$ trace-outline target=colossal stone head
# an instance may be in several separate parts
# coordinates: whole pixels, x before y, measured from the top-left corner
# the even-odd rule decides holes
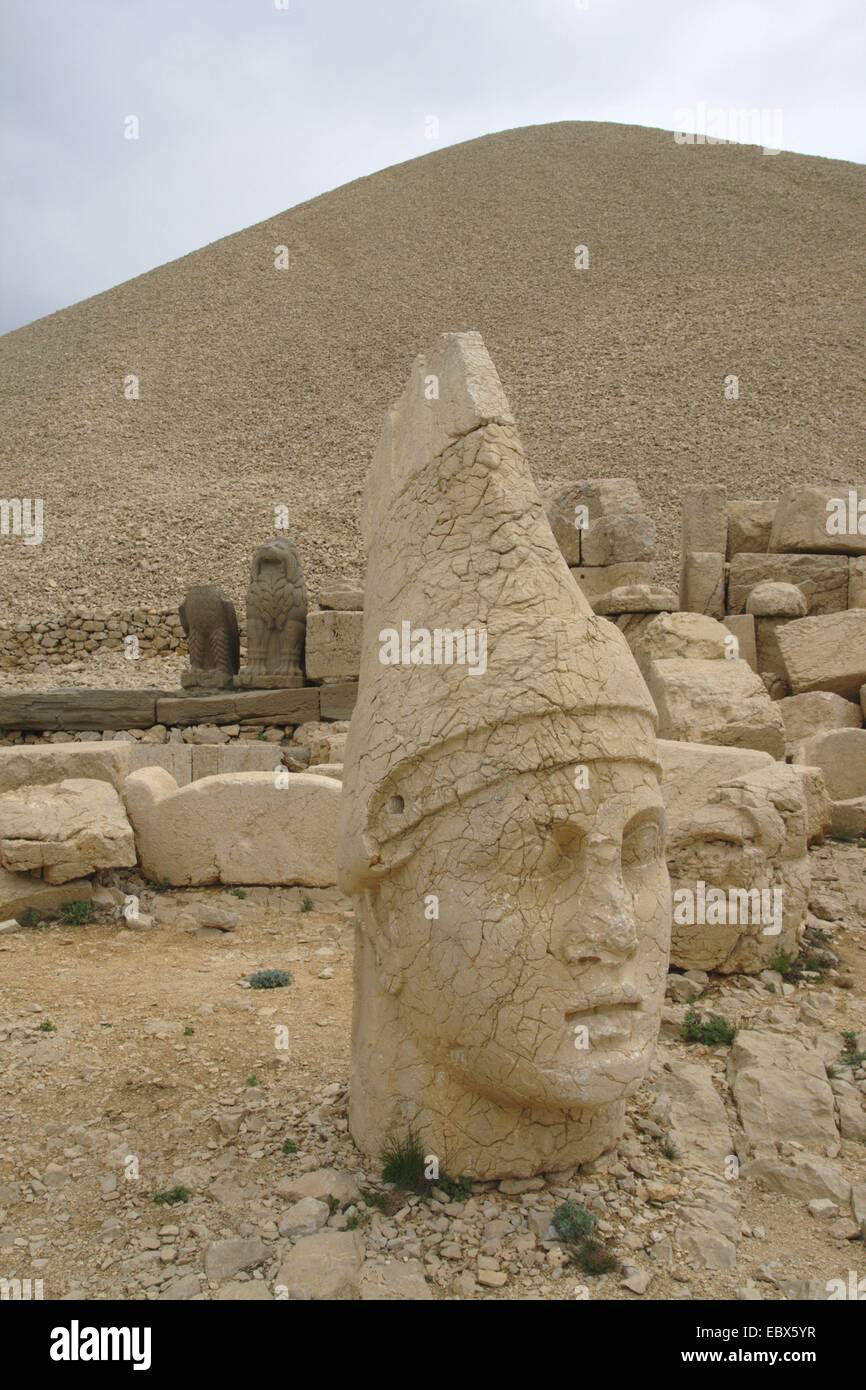
[[[486,1178],[568,1167],[598,1155],[619,1137],[625,1093],[646,1070],[658,1032],[670,934],[670,898],[652,702],[618,628],[593,614],[570,574],[551,533],[499,381],[479,334],[448,334],[416,362],[404,394],[389,413],[369,475],[364,511],[368,562],[360,688],[346,749],[338,860],[341,886],[355,898],[358,919],[350,1119],[353,1138],[366,1153],[379,1154],[388,1139],[414,1130],[444,1171]]]

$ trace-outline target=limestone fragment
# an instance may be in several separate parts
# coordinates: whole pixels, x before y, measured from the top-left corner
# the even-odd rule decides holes
[[[70,778],[58,783],[36,786],[26,786],[0,796],[0,864],[11,872],[34,872],[52,884],[61,884],[104,868],[132,867],[136,862],[135,847],[132,831],[119,795],[109,782],[92,779]]]

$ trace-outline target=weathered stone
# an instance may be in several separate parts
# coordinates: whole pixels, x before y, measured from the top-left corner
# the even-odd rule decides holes
[[[264,1279],[252,1279],[245,1281],[232,1281],[222,1286],[215,1294],[215,1301],[249,1302],[256,1301],[273,1301],[273,1297]]]
[[[286,1258],[276,1278],[277,1289],[285,1289],[289,1301],[344,1301],[358,1299],[361,1272],[364,1261],[363,1244],[356,1232],[324,1231],[298,1240]]]
[[[304,1197],[293,1204],[279,1219],[278,1228],[280,1235],[292,1239],[298,1238],[313,1234],[325,1226],[330,1216],[330,1208],[327,1203],[311,1197]]]
[[[849,609],[866,609],[866,557],[850,557],[849,564],[848,603]]]
[[[754,554],[767,552],[768,548],[773,519],[777,505],[775,501],[735,500],[728,503],[728,535],[727,558],[732,559],[734,555],[744,552]]]
[[[680,609],[705,614],[711,617],[721,619],[725,612],[725,559],[723,553],[690,551],[683,555],[680,583]]]
[[[299,555],[292,541],[286,536],[276,538],[257,548],[253,555],[250,580],[246,594],[246,635],[247,665],[238,673],[237,686],[251,688],[290,688],[304,685],[304,650],[307,613],[307,594]]]
[[[162,767],[172,775],[179,786],[186,785],[192,778],[192,765],[193,749],[186,743],[149,744],[145,743],[131,743],[117,746],[126,750],[127,774],[138,770],[143,767],[154,766]],[[101,745],[105,747],[112,747],[116,745]]]
[[[739,553],[730,561],[727,611],[736,614],[744,611],[749,594],[756,585],[765,581],[774,581],[794,584],[801,589],[807,601],[810,615],[823,615],[848,609],[848,560],[843,556],[821,555],[786,555]]]
[[[132,690],[62,689],[53,691],[0,694],[0,727],[25,731],[62,730],[114,730],[149,727],[156,722],[156,702],[162,691],[150,689]]]
[[[581,557],[579,563],[583,566],[609,566],[614,564],[651,561],[655,552],[656,528],[650,517],[636,512],[629,512],[616,515],[604,516],[590,523],[581,536]]]
[[[732,654],[747,662],[750,668],[757,673],[758,668],[755,618],[750,614],[728,614],[723,619],[724,627],[737,639],[737,648]]]
[[[680,815],[671,823],[667,852],[673,891],[672,963],[682,968],[758,974],[779,951],[796,957],[805,927],[810,883],[805,793],[799,769],[770,761],[765,766],[744,771],[707,793],[688,815]]]
[[[570,567],[570,572],[585,598],[591,603],[603,595],[617,588],[634,585],[654,585],[653,564],[646,562],[629,562],[609,566],[587,567]]]
[[[286,774],[284,779],[265,772],[233,773],[204,778],[179,789],[170,775],[161,768],[145,768],[127,777],[123,791],[135,833],[142,870],[149,878],[176,886],[213,883],[323,886],[335,883],[335,834],[341,791],[338,781],[304,773]]]
[[[771,676],[775,678],[771,685],[765,680],[772,697],[776,688],[782,689],[785,693],[775,698],[785,698],[788,690],[787,673],[778,643],[778,629],[792,620],[784,618],[770,618],[758,617],[756,621],[756,640],[757,668],[762,677]]]
[[[249,742],[224,745],[202,745],[191,748],[191,780],[198,780],[204,777],[243,772],[272,772],[281,765],[281,749],[279,745],[265,742]]]
[[[678,596],[664,586],[654,585],[631,585],[618,587],[600,596],[592,601],[593,610],[600,615],[611,616],[633,613],[645,613],[674,612],[678,607]]]
[[[20,788],[0,796],[0,864],[10,872],[35,872],[51,884],[61,884],[104,868],[132,867],[136,862],[135,845],[131,828],[117,791],[106,781],[71,778],[58,783]]]
[[[827,790],[823,773],[820,768],[807,765],[795,764],[802,777],[806,804],[807,842],[809,846],[822,842],[832,827],[832,803]]]
[[[779,702],[779,709],[784,722],[786,742],[789,752],[793,752],[794,748],[816,734],[838,729],[851,728],[858,729],[862,727],[863,719],[859,705],[834,693],[818,690],[787,697]]]
[[[360,660],[360,645],[363,620],[363,612],[338,612],[330,610],[310,613],[307,620],[306,655],[306,672],[310,680],[344,682],[357,679]]]
[[[690,612],[669,612],[653,617],[630,646],[640,669],[645,674],[652,660],[673,658],[709,660],[724,659],[731,649],[730,636],[725,627],[714,619],[702,614]]]
[[[662,790],[670,831],[690,818],[709,801],[712,795],[720,786],[748,773],[775,766],[771,754],[756,750],[681,741],[672,741],[658,738],[657,746],[662,772]]]
[[[637,487],[633,479],[609,479],[581,480],[558,489],[548,497],[546,504],[547,516],[555,539],[569,567],[581,565],[582,543],[589,525],[604,518],[619,516],[624,513],[641,513],[641,503]],[[603,563],[598,561],[583,561],[590,564]],[[641,559],[636,556],[623,558]]]
[[[19,918],[29,907],[40,914],[49,915],[69,901],[91,901],[93,889],[90,879],[78,879],[58,885],[48,884],[42,879],[23,873],[12,873],[0,868],[0,919]]]
[[[762,581],[752,588],[746,600],[746,612],[756,617],[771,618],[797,618],[806,616],[808,611],[807,601],[802,591],[797,585],[779,581]]]
[[[278,1195],[297,1201],[307,1197],[326,1203],[332,1199],[342,1207],[361,1200],[361,1193],[357,1183],[351,1176],[334,1169],[318,1169],[295,1177],[282,1179],[276,1190]]]
[[[433,1294],[425,1278],[422,1264],[416,1259],[382,1264],[367,1259],[363,1267],[359,1282],[359,1296],[362,1301],[433,1301]]]
[[[129,760],[131,745],[112,742],[104,743],[57,743],[42,745],[21,745],[0,749],[0,793],[11,791],[23,786],[47,785],[72,778],[104,781],[119,789],[130,768]]]
[[[364,594],[362,590],[349,586],[320,591],[318,595],[318,605],[321,609],[343,611],[362,611],[364,604]]]
[[[818,1051],[796,1037],[779,1033],[759,1033],[753,1030],[740,1030],[732,1045],[728,1066],[728,1077],[748,1143],[753,1151],[767,1153],[780,1143],[795,1143],[814,1154],[833,1158],[840,1152],[833,1094],[827,1079],[825,1065]],[[810,1191],[809,1196],[833,1195]]]
[[[732,1142],[724,1106],[706,1067],[701,1065],[673,1060],[666,1062],[655,1084],[656,1098],[652,1112],[654,1119],[665,1129],[667,1139],[674,1145],[681,1159],[690,1166],[696,1165],[706,1167],[717,1173],[723,1173],[726,1160],[732,1152]]]
[[[322,720],[350,720],[357,699],[358,689],[357,680],[352,682],[330,683],[323,685],[320,689],[320,711]]]
[[[787,491],[779,502],[775,514],[768,547],[771,552],[788,552],[866,554],[866,488],[858,490],[851,485],[836,485],[828,487],[798,487]]]
[[[158,700],[156,710],[158,720],[167,725],[186,725],[208,723],[220,725],[256,720],[275,725],[295,725],[319,718],[319,690],[315,686],[281,690],[234,692],[203,696],[166,696]]]
[[[208,1248],[205,1255],[205,1269],[208,1279],[214,1282],[232,1278],[237,1273],[250,1270],[260,1265],[269,1258],[269,1247],[257,1236],[230,1238],[214,1242]]]
[[[831,825],[834,834],[846,838],[866,834],[866,729],[843,728],[817,734],[798,746],[798,756],[803,762],[821,768],[831,803]]]
[[[181,673],[181,683],[186,689],[217,690],[231,686],[238,670],[240,646],[237,619],[234,605],[216,585],[196,585],[189,588],[179,610],[182,627],[187,639],[189,664]]]
[[[339,855],[341,888],[354,898],[358,918],[349,1128],[361,1152],[375,1156],[410,1116],[426,1153],[446,1155],[450,1170],[483,1179],[530,1176],[597,1158],[620,1133],[625,1092],[649,1063],[659,1026],[670,919],[652,705],[621,631],[593,613],[571,578],[546,520],[495,370],[478,334],[447,334],[415,365],[404,395],[388,414],[367,483],[364,529],[368,560],[360,686],[346,751]],[[422,628],[474,629],[481,612],[489,639],[489,664],[481,680],[466,666],[382,665],[378,633],[408,614]],[[627,1001],[641,998],[641,1009],[620,1009],[574,965],[585,954],[620,950],[631,941]],[[620,856],[640,862],[641,895],[626,890]],[[588,787],[574,801],[575,764],[592,763]],[[426,401],[423,381],[433,373],[440,383],[439,401]],[[422,907],[432,885],[440,904],[436,921]],[[573,1045],[585,1026],[598,1045],[582,1051]],[[581,835],[582,854],[570,857],[575,834]],[[556,864],[554,889],[544,864]]]
[[[771,1157],[763,1156],[741,1166],[740,1173],[741,1178],[753,1180],[761,1188],[805,1201],[826,1198],[847,1205],[851,1196],[852,1185],[841,1170],[820,1157],[804,1152],[785,1162]]]
[[[776,706],[772,703],[762,682],[743,660],[735,659],[723,661],[672,658],[650,661],[647,672],[647,683],[659,715],[659,737],[758,749],[780,759],[784,754],[784,727]]]
[[[724,559],[727,550],[728,517],[726,491],[724,485],[700,485],[686,487],[683,492],[682,521],[682,551],[684,555],[690,552],[719,553]]]
[[[796,695],[813,690],[826,690],[852,700],[858,699],[860,688],[866,680],[866,610],[851,610],[818,617],[809,617],[787,623],[776,634],[791,692]]]

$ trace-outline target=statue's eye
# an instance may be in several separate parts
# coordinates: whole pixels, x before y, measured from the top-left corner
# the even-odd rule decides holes
[[[622,859],[624,868],[639,867],[652,863],[661,856],[663,848],[663,839],[661,827],[655,820],[647,820],[628,830],[623,839]]]
[[[531,871],[535,876],[547,874],[564,869],[576,862],[581,850],[582,834],[576,827],[566,823],[538,827],[536,849]]]

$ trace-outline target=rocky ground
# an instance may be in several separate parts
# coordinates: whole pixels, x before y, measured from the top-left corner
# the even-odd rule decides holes
[[[0,671],[0,690],[19,692],[62,688],[119,689],[160,689],[171,690],[180,688],[181,671],[188,664],[186,655],[142,657],[135,661],[128,661],[122,651],[98,651],[84,660],[63,663],[59,665],[41,664],[32,671]]]
[[[217,1299],[328,1296],[459,1299],[696,1299],[826,1297],[827,1280],[866,1276],[866,1246],[846,1203],[827,1196],[827,1183],[866,1183],[866,1141],[842,1137],[841,1154],[818,1165],[805,1196],[767,1190],[729,1163],[762,1124],[761,1115],[738,1113],[728,1081],[731,1047],[684,1043],[681,1031],[690,995],[701,1014],[719,1014],[760,1044],[815,1046],[831,1067],[832,1087],[851,1109],[866,1093],[866,1069],[841,1065],[842,1033],[866,1033],[866,849],[834,843],[813,850],[812,932],[829,952],[820,974],[792,984],[775,975],[705,980],[672,975],[663,1032],[652,1074],[630,1104],[627,1128],[617,1151],[582,1171],[498,1184],[431,1184],[423,1195],[402,1193],[382,1181],[380,1165],[361,1160],[347,1132],[347,1098],[353,918],[335,890],[150,891],[139,881],[107,876],[95,923],[51,923],[0,937],[3,1000],[0,1018],[0,1277],[43,1279],[45,1297]],[[576,1264],[550,1224],[555,1210],[566,1201],[580,1203],[596,1218],[596,1233],[620,1266],[593,1276]],[[253,990],[249,976],[272,968],[292,973],[284,989]],[[121,885],[140,897],[141,917],[128,923],[120,913]],[[798,1145],[781,1141],[778,1161],[796,1165]]]

